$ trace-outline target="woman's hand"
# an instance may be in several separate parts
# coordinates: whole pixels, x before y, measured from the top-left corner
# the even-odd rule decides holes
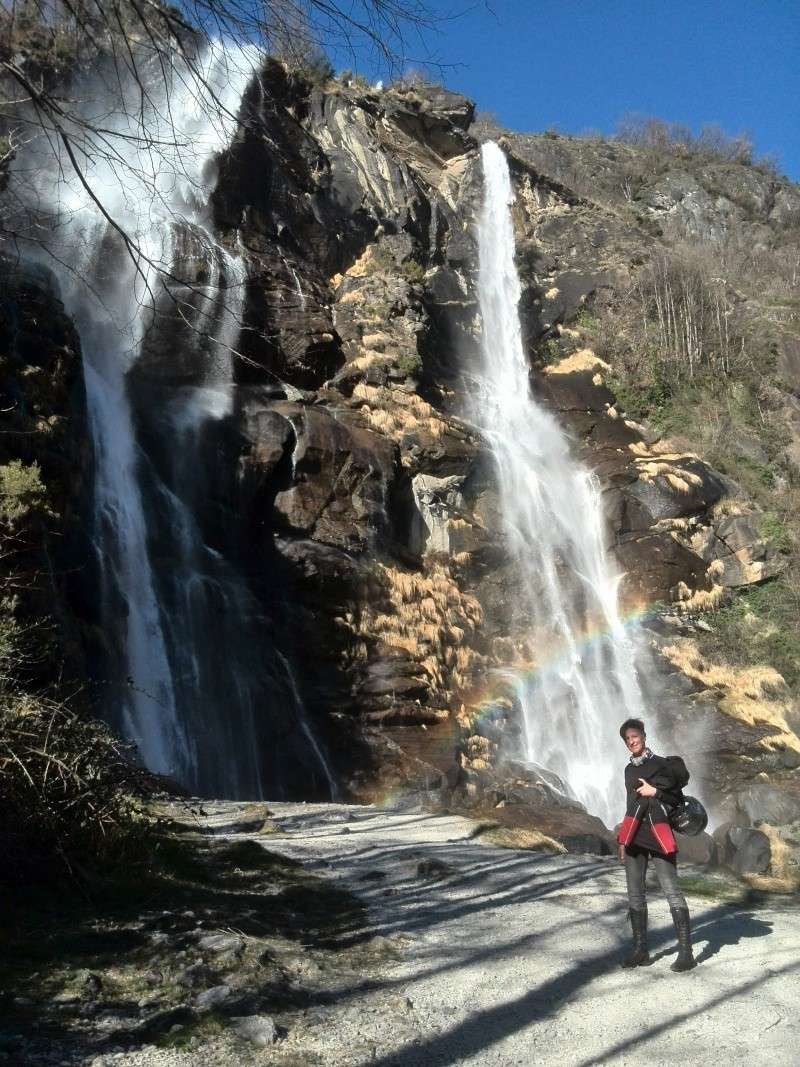
[[[646,797],[651,797],[656,795],[657,789],[642,778],[639,779],[640,784],[636,791],[638,795]]]
[[[618,857],[620,862],[625,862],[625,846],[619,842],[618,847]]]

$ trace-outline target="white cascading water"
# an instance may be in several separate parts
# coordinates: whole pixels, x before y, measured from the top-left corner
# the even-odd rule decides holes
[[[174,683],[148,547],[148,527],[139,480],[140,457],[125,378],[138,357],[156,297],[161,295],[160,274],[172,270],[177,219],[196,231],[210,252],[211,276],[197,289],[198,331],[213,328],[220,334],[209,386],[193,398],[192,420],[222,416],[230,410],[230,374],[219,374],[220,359],[230,364],[231,356],[223,347],[237,328],[242,294],[232,257],[218,247],[206,229],[209,196],[208,165],[228,143],[234,131],[239,100],[255,65],[245,52],[232,64],[223,51],[211,49],[194,75],[176,68],[169,90],[169,108],[164,106],[167,89],[141,114],[118,113],[109,154],[86,155],[82,171],[86,184],[131,242],[130,252],[115,244],[105,216],[66,161],[60,179],[44,190],[46,203],[67,224],[58,244],[68,269],[58,272],[65,306],[74,314],[81,341],[89,420],[94,449],[94,511],[104,619],[124,616],[126,631],[122,639],[129,685],[122,698],[121,726],[150,770],[190,781],[197,756],[195,738],[177,713]],[[223,264],[229,267],[223,321],[211,322]],[[99,300],[87,299],[86,280],[94,284]],[[209,96],[223,94],[216,107]]]
[[[481,366],[471,412],[490,444],[496,464],[508,550],[519,568],[518,613],[526,617],[533,662],[525,669],[510,671],[508,680],[524,713],[525,759],[559,776],[583,805],[611,826],[617,818],[621,755],[618,728],[625,716],[642,716],[643,702],[635,665],[635,645],[620,616],[618,605],[619,577],[606,551],[604,518],[600,493],[592,475],[572,456],[569,441],[556,420],[532,395],[518,309],[521,291],[515,260],[515,245],[511,209],[514,198],[506,157],[494,142],[482,145],[484,196],[479,222],[479,304],[482,321]]]
[[[66,309],[74,316],[81,341],[89,422],[94,450],[94,539],[100,571],[101,617],[118,649],[117,674],[125,684],[110,695],[110,716],[137,747],[146,766],[206,794],[248,797],[282,794],[279,783],[262,781],[264,761],[279,769],[283,754],[268,753],[257,723],[275,711],[290,725],[295,753],[309,780],[320,777],[332,795],[336,786],[319,743],[314,739],[288,661],[279,653],[267,664],[252,636],[264,631],[260,611],[229,564],[204,542],[197,515],[204,503],[201,465],[208,428],[233,410],[233,354],[240,330],[245,278],[241,258],[218,244],[212,233],[210,201],[216,177],[215,157],[227,147],[235,131],[242,96],[257,66],[256,49],[212,46],[190,68],[178,62],[166,73],[158,68],[146,94],[129,85],[131,110],[105,98],[103,85],[83,86],[85,99],[95,99],[106,135],[96,135],[105,151],[86,150],[80,158],[83,182],[65,157],[59,173],[50,161],[39,170],[31,209],[58,223],[46,244]],[[186,385],[158,390],[153,402],[164,410],[134,410],[129,382],[150,347],[172,354],[175,337],[189,371]],[[159,468],[141,447],[137,422],[144,418],[164,460]],[[154,549],[170,562],[155,572],[151,559]],[[183,334],[170,335],[176,321]]]

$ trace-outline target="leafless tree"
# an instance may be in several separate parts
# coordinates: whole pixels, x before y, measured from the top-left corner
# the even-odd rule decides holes
[[[200,56],[213,40],[279,55],[295,65],[319,65],[321,46],[352,52],[371,48],[390,69],[406,65],[411,42],[420,49],[440,19],[431,13],[426,0],[215,0],[180,0],[175,5],[156,0],[0,0],[0,168],[28,138],[47,139],[57,165],[70,167],[103,212],[108,213],[85,177],[86,161],[99,154],[118,161],[120,137],[135,137],[157,154],[162,146],[151,135],[145,118],[158,108],[169,124],[170,90],[183,77],[203,85],[203,96],[210,107],[224,108],[215,85],[205,82]],[[105,115],[95,107],[89,115],[76,85],[90,70],[95,83],[101,83],[109,106]],[[116,110],[141,117],[140,129],[122,132],[113,120]],[[131,238],[118,228],[120,238],[128,244]],[[115,227],[115,220],[108,214],[108,225]]]
[[[701,251],[693,248],[682,248],[678,252],[658,251],[636,282],[643,321],[643,332],[653,346],[658,362],[669,377],[676,381],[692,380],[709,371],[726,377],[732,374],[744,348],[744,339],[732,325],[732,309],[729,303],[725,279],[713,273],[713,265]]]

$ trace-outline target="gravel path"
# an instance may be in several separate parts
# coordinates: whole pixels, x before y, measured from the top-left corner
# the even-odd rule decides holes
[[[484,1065],[692,1064],[797,1064],[800,1029],[800,910],[783,904],[750,909],[698,899],[691,900],[699,968],[680,976],[668,970],[675,948],[667,904],[655,894],[650,908],[654,965],[630,973],[617,966],[626,940],[624,880],[619,864],[610,858],[547,855],[487,847],[469,839],[475,824],[456,816],[324,805],[269,805],[285,835],[269,839],[269,848],[291,856],[358,891],[370,906],[373,934],[386,942],[385,966],[355,984],[349,976],[326,1008],[307,1012],[296,1050],[307,1064],[392,1067]],[[291,1035],[278,1061],[293,1052]]]
[[[68,1037],[54,1044],[41,1035],[0,1032],[0,1065],[34,1067],[436,1067],[536,1065],[583,1067],[593,1064],[781,1067],[800,1062],[800,907],[777,901],[754,909],[690,897],[699,967],[681,976],[668,970],[676,948],[666,903],[655,892],[651,901],[652,967],[622,971],[618,962],[628,943],[623,872],[614,858],[556,856],[491,847],[472,838],[476,823],[457,816],[339,805],[269,804],[269,812],[282,832],[263,835],[264,806],[204,802],[196,824],[223,841],[251,840],[293,859],[356,893],[368,905],[369,927],[355,926],[335,948],[315,953],[295,943],[293,971],[303,996],[281,1022],[282,1040],[263,1048],[236,1035],[234,1018],[197,1032],[189,1049],[109,1038],[102,1053],[102,1014],[84,1043]]]

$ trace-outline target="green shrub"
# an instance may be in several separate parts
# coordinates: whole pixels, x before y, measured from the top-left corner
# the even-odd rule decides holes
[[[772,544],[777,551],[783,554],[789,554],[793,546],[791,535],[785,523],[775,511],[767,511],[762,515],[759,531],[761,537]]]
[[[368,262],[368,273],[373,274],[383,272],[392,272],[399,269],[396,261],[385,248],[373,246],[372,254]]]
[[[800,686],[800,594],[795,584],[795,575],[773,579],[737,592],[729,605],[716,611],[709,616],[714,632],[700,637],[701,652],[713,660],[721,659],[734,665],[765,663],[775,668],[784,678],[792,690],[796,692]]]
[[[25,465],[19,460],[12,460],[7,464],[0,466],[0,521],[13,525],[34,510],[47,511],[45,488],[41,480],[41,473],[38,464]]]
[[[422,283],[425,277],[425,269],[417,260],[412,257],[404,261],[401,265],[401,273],[408,281],[414,284],[418,284]]]
[[[422,369],[422,361],[418,353],[414,352],[408,352],[400,355],[396,361],[396,365],[403,374],[408,377],[418,377]]]
[[[538,350],[540,360],[544,365],[548,365],[556,363],[563,358],[564,353],[559,342],[556,338],[549,338],[539,345]]]
[[[651,365],[650,373],[641,379],[624,377],[614,372],[610,378],[610,386],[622,410],[636,420],[648,419],[661,430],[664,422],[670,418],[669,405],[673,395],[673,386],[664,375],[659,364],[655,362]]]

